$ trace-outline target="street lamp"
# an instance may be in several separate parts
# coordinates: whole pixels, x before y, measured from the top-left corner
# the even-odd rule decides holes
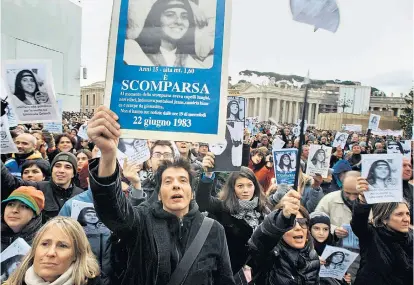
[[[338,107],[342,108],[342,112],[344,112],[345,108],[351,107],[353,103],[353,100],[349,99],[341,99],[336,102],[338,106]]]

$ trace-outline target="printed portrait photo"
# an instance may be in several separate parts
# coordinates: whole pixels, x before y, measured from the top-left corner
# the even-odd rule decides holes
[[[147,66],[158,66],[183,67],[201,69],[207,69],[213,67],[216,14],[216,0],[129,0],[126,38],[124,49],[124,63],[128,65]]]
[[[15,69],[7,69],[6,72],[7,80],[10,90],[13,95],[13,100],[16,106],[26,105],[38,105],[45,104],[49,103],[49,96],[47,92],[46,84],[45,79],[46,78],[45,71],[39,68],[34,68],[32,69],[23,69],[19,70]]]

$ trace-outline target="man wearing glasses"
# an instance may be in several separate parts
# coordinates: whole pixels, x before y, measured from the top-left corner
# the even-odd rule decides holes
[[[143,190],[147,196],[150,201],[157,201],[157,194],[152,197],[155,190],[156,184],[153,174],[156,172],[161,162],[167,160],[173,162],[174,158],[174,152],[172,144],[168,141],[158,140],[153,143],[150,149],[150,158],[148,161],[148,165],[152,170],[148,173],[148,177],[143,181],[141,185]]]

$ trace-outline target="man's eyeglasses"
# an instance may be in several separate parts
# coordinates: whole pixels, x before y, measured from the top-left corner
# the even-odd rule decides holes
[[[308,220],[305,218],[296,218],[295,220],[298,225],[299,223],[299,226],[303,229],[308,229]]]
[[[173,158],[173,154],[171,153],[162,153],[156,152],[152,154],[152,157],[156,158],[160,158],[163,157],[165,159],[169,159]]]

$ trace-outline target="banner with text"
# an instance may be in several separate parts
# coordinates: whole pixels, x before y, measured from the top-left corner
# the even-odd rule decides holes
[[[228,76],[227,66],[228,62],[231,0],[183,0],[177,1],[169,0],[115,0],[113,6],[107,69],[105,104],[120,117],[119,122],[121,126],[123,138],[159,139],[215,142],[224,139],[225,134]]]

